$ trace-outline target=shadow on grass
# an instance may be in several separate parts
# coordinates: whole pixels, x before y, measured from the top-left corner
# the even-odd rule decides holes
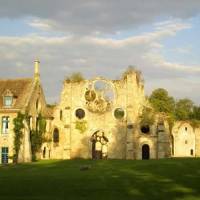
[[[0,199],[6,200],[9,199],[15,200],[16,199],[51,199],[88,199],[86,200],[95,199],[95,200],[102,199],[118,199],[122,200],[135,199],[163,200],[167,199],[174,200],[182,199],[189,200],[189,199],[194,200],[200,199],[200,191],[199,187],[200,179],[200,159],[178,159],[156,160],[143,161],[121,160],[100,160],[96,161],[92,160],[79,160],[58,161],[60,160],[43,161],[29,164],[12,165],[10,166],[0,167]],[[91,168],[86,171],[81,171],[80,167],[87,164]]]

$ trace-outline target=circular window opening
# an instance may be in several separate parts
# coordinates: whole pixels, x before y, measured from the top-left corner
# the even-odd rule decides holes
[[[146,134],[150,132],[150,128],[149,125],[142,125],[141,128],[141,132]]]
[[[85,116],[85,111],[82,109],[80,108],[76,110],[75,113],[76,117],[79,119],[83,119]]]
[[[116,119],[122,119],[124,117],[125,113],[123,109],[121,108],[117,108],[116,110],[115,108],[114,115]]]
[[[89,90],[85,92],[85,99],[88,101],[94,101],[96,97],[96,93],[92,90]]]

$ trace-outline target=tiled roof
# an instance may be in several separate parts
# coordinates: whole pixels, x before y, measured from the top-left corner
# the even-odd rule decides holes
[[[12,109],[22,109],[25,105],[29,97],[33,83],[33,79],[29,78],[24,79],[24,78],[22,79],[12,79],[0,80],[0,109],[4,109],[5,108],[3,104],[3,96],[8,90],[13,96],[13,103],[12,107],[9,108]],[[8,107],[7,109],[9,109]]]

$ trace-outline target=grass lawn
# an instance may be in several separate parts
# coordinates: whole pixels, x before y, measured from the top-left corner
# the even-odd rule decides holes
[[[163,160],[148,160],[144,161],[124,160],[101,160],[97,161],[91,160],[69,160],[61,161],[59,160],[43,161],[27,164],[0,166],[0,200],[58,200],[62,199],[73,200],[78,200],[82,199],[89,200],[100,200],[98,199],[108,200],[112,199],[129,200],[141,199],[150,200],[183,200],[200,200],[200,159],[167,159]],[[80,167],[86,165],[91,166],[90,170],[81,171]]]

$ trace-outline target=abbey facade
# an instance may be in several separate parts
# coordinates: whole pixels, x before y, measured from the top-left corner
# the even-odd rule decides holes
[[[5,163],[12,162],[12,158],[15,152],[14,147],[15,134],[13,121],[19,112],[24,113],[29,116],[29,123],[24,119],[23,135],[18,158],[19,162],[31,162],[31,131],[37,127],[39,115],[42,115],[46,119],[45,138],[36,156],[40,159],[67,159],[80,158],[103,159],[155,159],[175,157],[196,157],[200,156],[200,129],[192,127],[189,122],[178,121],[172,126],[168,123],[167,116],[161,113],[156,113],[152,118],[145,121],[145,115],[151,116],[152,109],[145,96],[143,82],[139,73],[135,71],[129,72],[119,80],[109,80],[102,77],[97,77],[91,80],[83,80],[79,81],[69,80],[64,81],[59,103],[53,106],[48,106],[45,99],[40,80],[39,69],[39,61],[35,61],[35,70],[34,77],[30,79],[14,79],[0,80],[0,113],[1,123],[0,128],[1,132],[0,137],[0,162]],[[146,115],[144,113],[145,109]]]

